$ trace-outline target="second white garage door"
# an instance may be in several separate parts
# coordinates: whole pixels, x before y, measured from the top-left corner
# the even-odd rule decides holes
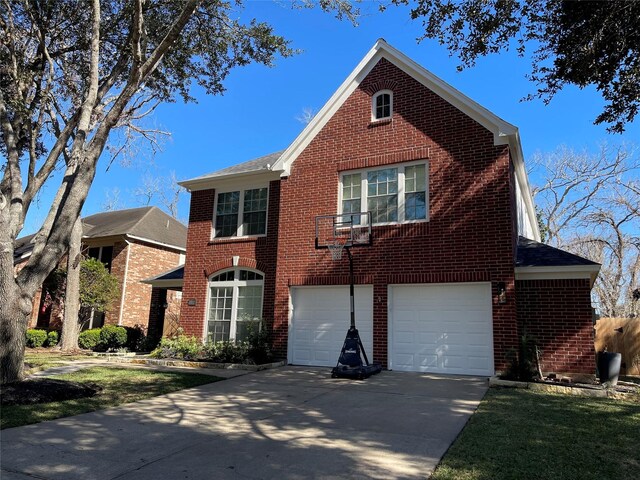
[[[295,365],[324,366],[335,366],[350,323],[350,299],[348,286],[330,287],[291,287],[291,322],[289,331],[288,362]],[[373,290],[371,286],[356,286],[355,294],[356,325],[358,329],[369,360],[372,361],[373,353]]]
[[[489,376],[494,374],[491,292],[490,283],[469,284],[401,285],[389,287],[389,329],[390,333],[389,348],[390,368],[394,370]]]

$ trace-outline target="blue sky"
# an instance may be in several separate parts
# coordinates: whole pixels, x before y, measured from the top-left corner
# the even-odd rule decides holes
[[[548,152],[563,144],[578,150],[596,150],[600,142],[639,144],[640,124],[637,120],[623,135],[608,135],[605,126],[593,126],[593,120],[602,109],[603,101],[594,89],[565,88],[548,106],[539,101],[521,102],[522,98],[533,91],[535,86],[524,78],[530,70],[529,60],[508,52],[480,59],[475,67],[459,72],[455,69],[459,62],[435,41],[415,42],[421,31],[420,21],[411,21],[407,8],[392,7],[383,13],[378,13],[376,1],[362,4],[363,15],[357,28],[317,9],[292,10],[286,2],[249,1],[240,16],[247,19],[253,17],[273,25],[277,33],[291,40],[293,47],[303,50],[300,54],[288,59],[278,59],[275,68],[254,65],[234,70],[226,82],[227,91],[224,96],[205,96],[201,90],[193,89],[197,104],[172,103],[160,106],[149,123],[173,134],[164,142],[162,151],[152,155],[143,147],[137,159],[128,167],[116,163],[106,172],[107,156],[102,157],[97,176],[82,213],[88,215],[102,210],[108,193],[118,188],[121,207],[140,206],[141,198],[133,195],[144,175],[165,176],[174,171],[179,180],[190,178],[285,148],[305,126],[297,119],[307,107],[317,112],[380,37],[459,90],[520,129],[525,159],[537,152]],[[46,215],[48,191],[29,215],[23,234],[34,232]],[[180,204],[180,216],[184,221],[188,217],[188,193]]]

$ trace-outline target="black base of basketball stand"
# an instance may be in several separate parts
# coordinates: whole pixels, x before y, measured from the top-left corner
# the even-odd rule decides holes
[[[370,364],[365,351],[358,331],[355,325],[354,292],[354,284],[353,261],[349,247],[344,247],[349,259],[350,277],[350,304],[351,324],[346,336],[336,367],[333,368],[331,374],[332,378],[348,378],[362,380],[380,372],[383,367],[379,364]]]

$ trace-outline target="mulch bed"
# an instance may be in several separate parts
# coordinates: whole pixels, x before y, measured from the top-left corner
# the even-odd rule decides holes
[[[86,383],[82,383],[44,378],[36,378],[4,385],[0,394],[0,404],[5,406],[16,405],[35,404],[91,397],[100,392],[102,388],[96,384]]]

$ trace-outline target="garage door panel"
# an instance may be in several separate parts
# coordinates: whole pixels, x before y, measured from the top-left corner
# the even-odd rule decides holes
[[[295,287],[291,289],[292,311],[291,327],[289,333],[289,362],[298,365],[323,366],[335,366],[350,323],[350,302],[348,285],[338,287]],[[369,286],[360,286],[355,288],[355,300],[356,322],[362,340],[368,355],[371,357],[373,350],[373,289]]]
[[[390,350],[391,368],[398,370],[458,374],[493,375],[493,347],[491,297],[490,284],[482,284],[416,285],[405,285],[389,287],[392,303],[390,311]]]

